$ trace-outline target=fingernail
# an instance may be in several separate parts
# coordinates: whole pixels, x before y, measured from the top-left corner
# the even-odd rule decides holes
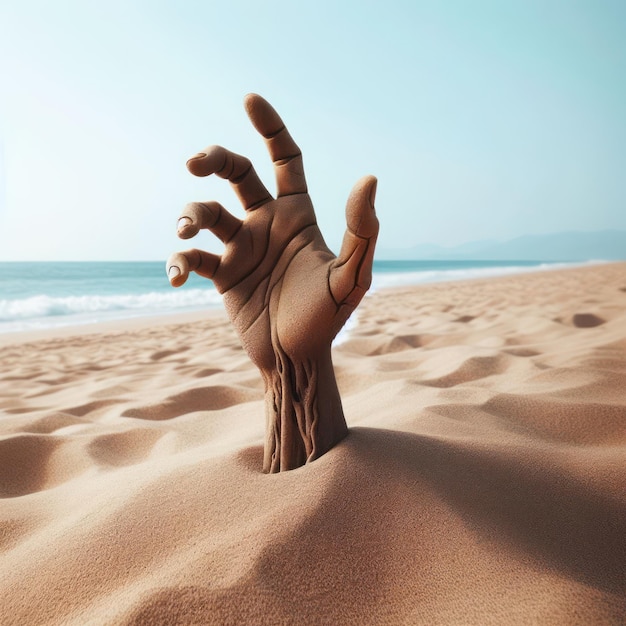
[[[170,280],[174,279],[180,275],[181,273],[180,269],[176,266],[171,266],[168,270],[168,277]]]
[[[201,152],[197,154],[189,159],[188,159],[187,163],[189,163],[193,161],[207,157],[207,154],[202,152]]]
[[[177,226],[177,230],[179,231],[185,227],[191,224],[192,224],[192,222],[191,218],[184,216],[178,220]]]

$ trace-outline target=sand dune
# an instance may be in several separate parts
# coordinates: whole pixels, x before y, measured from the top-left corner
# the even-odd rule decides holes
[[[221,313],[174,323],[149,321],[0,338],[0,624],[621,624],[626,623],[626,263],[380,292],[367,297],[358,311],[358,324],[333,353],[350,434],[343,442],[309,466],[272,476],[261,473],[264,424],[262,381]]]

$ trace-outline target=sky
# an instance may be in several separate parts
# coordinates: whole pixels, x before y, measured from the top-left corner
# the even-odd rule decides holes
[[[263,142],[247,119],[242,103],[245,93],[258,92],[274,105],[302,150],[310,193],[326,243],[337,252],[345,229],[345,202],[353,184],[363,175],[374,174],[379,179],[376,207],[381,225],[379,249],[391,251],[426,243],[451,246],[474,240],[506,240],[525,234],[626,229],[626,2],[619,0],[411,0],[223,1],[202,0],[0,0],[0,260],[158,260],[191,245],[218,252],[221,246],[209,232],[202,233],[190,244],[175,237],[176,220],[186,202],[216,199],[238,216],[243,214],[227,181],[215,177],[195,179],[185,168],[186,159],[213,143],[250,157],[269,189],[274,190],[273,171]]]

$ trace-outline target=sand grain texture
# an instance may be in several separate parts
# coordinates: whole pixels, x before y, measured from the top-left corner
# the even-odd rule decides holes
[[[626,624],[626,263],[381,292],[366,298],[358,312],[358,325],[333,354],[350,434],[342,443],[311,465],[276,475],[261,474],[264,423],[262,382],[223,315],[186,323],[136,325],[107,331],[3,338],[0,347],[0,624],[49,624]]]

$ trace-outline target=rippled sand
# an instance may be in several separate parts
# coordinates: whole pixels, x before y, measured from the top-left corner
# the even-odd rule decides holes
[[[380,292],[367,298],[358,311],[358,325],[333,353],[350,434],[342,443],[311,465],[278,475],[261,474],[264,419],[262,382],[223,315],[194,316],[174,324],[155,320],[0,338],[0,624],[613,624],[626,623],[626,263]]]

